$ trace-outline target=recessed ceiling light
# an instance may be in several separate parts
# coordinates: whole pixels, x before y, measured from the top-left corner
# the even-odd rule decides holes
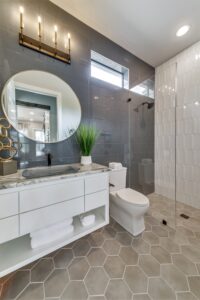
[[[189,31],[190,27],[189,25],[185,25],[183,26],[177,31],[176,36],[179,37],[183,36],[184,35]]]

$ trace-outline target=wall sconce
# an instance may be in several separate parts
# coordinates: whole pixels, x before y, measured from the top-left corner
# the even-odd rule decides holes
[[[72,63],[71,62],[70,55],[71,57],[71,51],[70,47],[71,37],[69,33],[68,32],[67,40],[68,41],[64,40],[64,47],[66,50],[66,52],[62,51],[58,49],[58,28],[56,24],[54,27],[54,47],[53,47],[42,42],[42,20],[41,16],[38,16],[38,40],[32,38],[26,35],[24,35],[24,8],[20,6],[19,10],[20,14],[20,25],[19,40],[19,44],[22,46],[26,47],[54,58],[58,60],[62,61],[68,64]]]

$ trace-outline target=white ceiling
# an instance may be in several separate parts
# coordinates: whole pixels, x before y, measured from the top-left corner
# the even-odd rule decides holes
[[[146,62],[154,66],[158,65],[175,55],[187,47],[200,40],[200,0],[50,0],[54,3],[99,32],[104,35]],[[192,27],[188,34],[180,38],[176,38],[176,32],[183,24],[188,24]]]

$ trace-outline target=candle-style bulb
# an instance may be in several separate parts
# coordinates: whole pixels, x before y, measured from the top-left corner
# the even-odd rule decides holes
[[[70,58],[70,56],[71,48],[70,50],[71,46],[70,43],[71,45],[71,36],[69,32],[68,35],[68,53]]]
[[[20,16],[20,31],[21,35],[23,35],[23,31],[24,27],[23,18],[24,9],[21,5],[19,8]]]
[[[54,38],[55,48],[57,48],[57,33],[58,29],[56,24],[54,27]]]
[[[19,11],[22,15],[24,13],[24,9],[21,5],[19,8]]]
[[[40,16],[38,16],[38,34],[40,42],[41,42],[41,36],[42,38],[41,30],[41,26],[42,20]]]

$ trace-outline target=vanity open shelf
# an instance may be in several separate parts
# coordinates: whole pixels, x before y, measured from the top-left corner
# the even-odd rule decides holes
[[[55,241],[55,242],[38,249],[32,249],[30,245],[30,236],[26,235],[8,242],[4,243],[0,245],[0,278],[28,264],[56,250],[63,247],[72,242],[100,228],[106,225],[108,222],[105,217],[105,213],[106,207],[104,206],[91,211],[92,214],[95,214],[96,218],[95,223],[90,226],[86,227],[82,226],[80,221],[79,216],[74,217],[74,222],[73,220],[74,228],[74,232],[68,235],[64,239]]]
[[[71,177],[62,179],[58,177],[57,179],[33,184],[34,183],[11,188],[4,189],[0,191],[0,202],[2,209],[0,215],[0,278],[40,258],[108,224],[109,220],[109,188],[108,171],[101,172],[90,174],[84,173],[76,177]],[[72,217],[73,219],[74,231],[61,239],[45,245],[40,248],[32,249],[30,241],[30,233],[52,225]],[[80,215],[89,213],[95,214],[95,221],[92,225],[83,227],[80,220]]]

